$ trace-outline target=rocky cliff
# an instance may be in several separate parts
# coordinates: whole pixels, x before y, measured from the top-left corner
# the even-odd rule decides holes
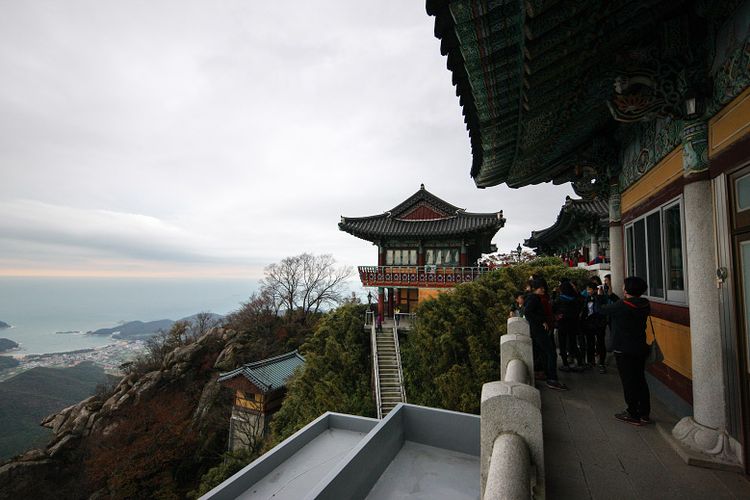
[[[54,438],[42,449],[35,449],[0,465],[0,498],[118,498],[152,496],[167,498],[183,496],[207,468],[214,465],[225,448],[230,406],[230,393],[222,391],[216,380],[218,372],[230,369],[246,361],[247,349],[242,337],[231,330],[216,328],[189,344],[178,347],[165,355],[158,369],[144,373],[126,375],[114,388],[91,397],[44,419],[41,424],[53,430]]]

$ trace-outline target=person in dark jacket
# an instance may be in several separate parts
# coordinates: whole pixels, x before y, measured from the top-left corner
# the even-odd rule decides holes
[[[638,277],[632,276],[624,279],[624,298],[612,304],[601,306],[601,312],[610,318],[610,325],[612,333],[612,346],[623,388],[624,396],[627,407],[625,411],[615,414],[615,418],[637,426],[650,422],[650,394],[645,375],[645,362],[648,350],[646,339],[646,325],[650,310],[650,302],[640,296],[648,289],[646,282]]]
[[[559,349],[562,360],[562,366],[559,370],[566,371],[570,371],[569,356],[572,356],[576,360],[578,368],[583,365],[583,357],[579,349],[576,338],[579,331],[579,320],[582,305],[580,297],[574,286],[569,281],[565,281],[560,284],[560,293],[553,306],[553,310],[555,317],[558,333]]]
[[[548,299],[546,301],[547,285],[543,279],[537,278],[530,283],[533,293],[528,296],[525,305],[525,318],[529,323],[532,342],[544,365],[547,387],[557,390],[568,390],[567,386],[559,382],[557,375],[557,358],[555,346],[551,333],[553,326],[553,319]]]
[[[581,329],[586,340],[585,344],[586,348],[586,363],[592,365],[596,364],[595,354],[598,357],[599,373],[606,373],[606,361],[605,330],[608,318],[601,313],[601,307],[606,304],[606,298],[597,292],[603,288],[592,281],[587,284],[587,292],[585,301],[581,315]]]

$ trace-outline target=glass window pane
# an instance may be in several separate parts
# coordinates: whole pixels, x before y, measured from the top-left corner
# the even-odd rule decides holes
[[[626,229],[627,261],[627,275],[630,276],[635,275],[635,271],[634,269],[635,265],[634,256],[634,245],[633,230],[632,225]]]
[[[429,265],[434,265],[434,261],[435,257],[433,249],[427,249],[426,252],[426,264]]]
[[[750,360],[750,337],[750,242],[746,241],[740,243],[741,277],[743,296],[744,315],[746,342],[748,346],[748,351],[746,351],[746,355],[748,355],[748,360]]]
[[[659,211],[647,217],[648,259],[648,284],[649,288],[647,295],[660,297],[664,298],[662,241],[660,215]]]
[[[443,253],[442,249],[438,249],[437,251],[436,249],[436,262],[435,260],[436,265],[442,265],[443,263]]]
[[[746,175],[736,180],[737,211],[741,211],[746,210],[750,208],[750,175]]]
[[[386,265],[392,265],[393,263],[393,250],[390,250],[390,249],[386,251]]]
[[[400,250],[395,250],[394,253],[394,265],[401,265],[402,261],[402,251]]]
[[[645,221],[642,219],[637,221],[633,225],[633,251],[634,261],[633,274],[642,278],[647,281],[646,256],[646,246],[645,225]]]
[[[681,226],[680,205],[674,205],[664,211],[664,221],[666,236],[667,278],[667,290],[684,290],[683,250],[682,245]]]
[[[410,251],[410,255],[409,264],[412,265],[416,265],[417,263],[417,250],[415,249],[411,250]]]

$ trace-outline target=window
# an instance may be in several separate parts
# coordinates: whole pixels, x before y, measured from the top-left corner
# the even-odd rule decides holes
[[[417,265],[417,249],[388,249],[386,252],[386,265]]]
[[[460,264],[460,253],[458,249],[444,248],[440,248],[436,249],[426,249],[426,265],[436,265],[455,266]]]
[[[750,209],[750,174],[738,178],[735,182],[736,186],[735,189],[737,201],[736,211],[739,212]]]
[[[647,296],[671,302],[686,303],[687,299],[685,288],[683,227],[682,214],[682,200],[678,199],[666,204],[651,212],[640,217],[625,227],[627,274],[642,277],[648,284]]]

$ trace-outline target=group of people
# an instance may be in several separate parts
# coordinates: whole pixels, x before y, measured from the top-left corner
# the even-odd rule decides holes
[[[647,290],[647,283],[639,277],[625,278],[622,299],[612,290],[611,275],[606,275],[603,283],[596,275],[579,290],[573,282],[563,278],[552,299],[547,282],[541,277],[532,276],[524,292],[517,292],[511,311],[512,316],[523,316],[529,323],[534,355],[536,378],[545,381],[547,387],[556,390],[570,390],[558,377],[557,351],[563,363],[558,370],[580,372],[595,367],[603,374],[607,372],[606,363],[608,350],[613,352],[622,383],[627,409],[614,415],[618,419],[634,425],[641,425],[650,422],[650,395],[645,376],[645,363],[649,347],[646,338],[646,323],[650,313],[650,301],[641,297]]]

